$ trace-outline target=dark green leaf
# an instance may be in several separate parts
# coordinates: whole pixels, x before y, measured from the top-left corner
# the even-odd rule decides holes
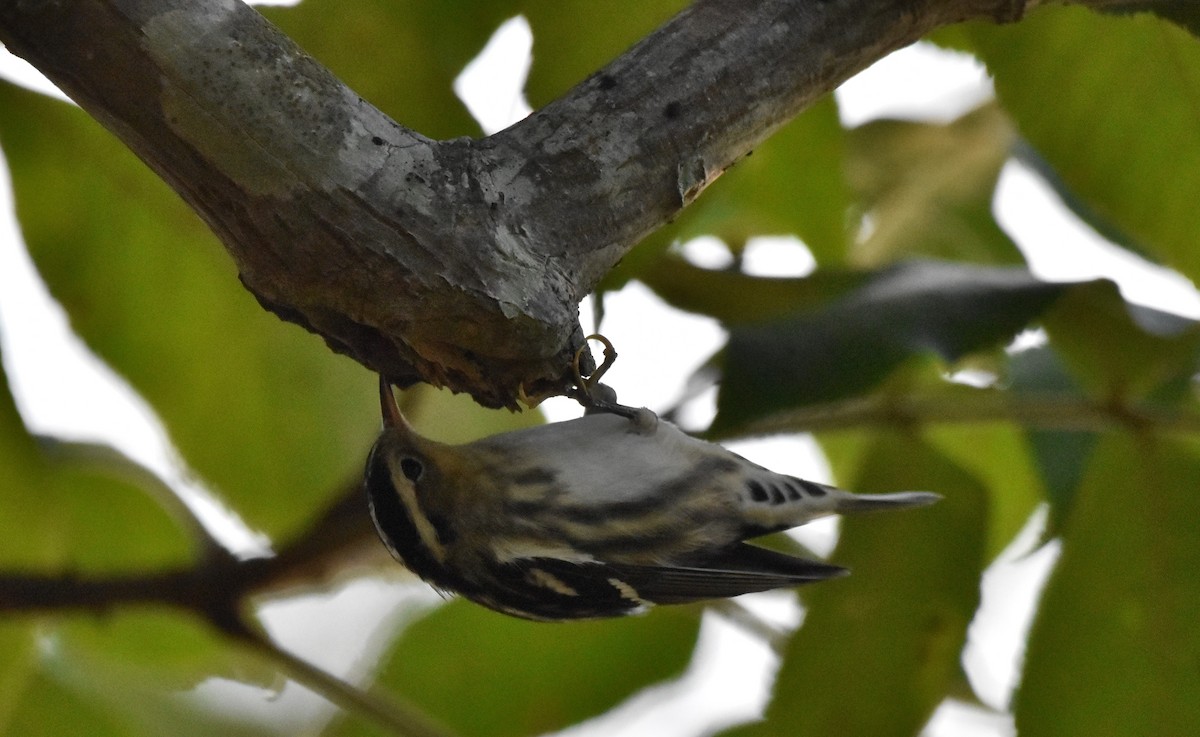
[[[832,560],[853,568],[849,578],[812,587],[804,597],[808,608],[803,626],[788,645],[764,722],[734,732],[741,737],[764,737],[768,735],[863,737],[908,736],[916,734],[958,679],[960,651],[979,599],[978,580],[983,568],[988,505],[985,491],[972,476],[921,442],[905,436],[888,435],[869,445],[864,465],[848,479],[856,491],[879,492],[907,488],[932,489],[946,496],[934,507],[844,520],[842,538]]]
[[[128,727],[106,710],[86,701],[57,683],[43,672],[37,642],[37,625],[32,622],[1,622],[0,627],[0,694],[4,695],[0,714],[0,737],[58,737],[62,735],[86,735],[98,737],[129,737]]]
[[[53,550],[59,547],[52,528],[54,523],[47,519],[42,504],[38,501],[48,481],[43,459],[35,441],[28,433],[14,403],[2,365],[0,365],[0,490],[0,522],[5,526],[0,535],[0,567],[30,567],[45,563],[54,555]]]
[[[681,673],[690,657],[700,623],[697,608],[659,609],[645,616],[620,620],[551,624],[527,622],[495,613],[462,600],[452,602],[410,627],[392,649],[378,677],[377,688],[396,691],[465,736],[490,737],[543,734],[602,713],[644,687]],[[337,735],[368,734],[366,726],[343,721],[330,733]]]
[[[936,262],[902,264],[878,272],[859,289],[817,312],[806,312],[764,323],[732,327],[725,354],[723,379],[713,429],[724,432],[748,422],[789,408],[846,397],[873,387],[903,362],[932,354],[952,362],[968,353],[1004,343],[1052,304],[1067,286],[1036,281],[1025,269],[976,267]]]
[[[1200,722],[1200,579],[1200,498],[1194,487],[1200,474],[1200,456],[1194,443],[1177,443],[1146,435],[1107,435],[1094,453],[1071,516],[1062,530],[1062,555],[1046,589],[1029,640],[1022,683],[1015,707],[1017,727],[1022,737],[1100,737],[1134,735],[1183,735],[1193,733]]]
[[[1096,445],[1097,435],[1091,431],[1028,429],[1025,434],[1044,486],[1050,511],[1044,538],[1048,539],[1058,534],[1063,520],[1069,516],[1076,492]],[[1084,397],[1083,392],[1067,372],[1060,359],[1050,347],[1043,346],[1020,352],[1013,356],[1010,365],[1010,390],[1017,393],[1053,397]]]
[[[47,441],[43,441],[52,474],[53,487],[40,494],[40,510],[53,509],[52,519],[60,537],[65,567],[76,573],[158,570],[187,564],[197,550],[198,537],[190,540],[186,536],[195,520],[184,516],[182,504],[162,482],[146,469],[106,447]]]

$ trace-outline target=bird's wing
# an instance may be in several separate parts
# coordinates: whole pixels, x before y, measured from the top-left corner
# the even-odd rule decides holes
[[[624,563],[578,562],[548,558],[532,558],[504,565],[511,595],[520,597],[520,607],[542,618],[560,618],[566,616],[608,616],[625,613],[648,604],[686,603],[798,585],[844,575],[848,571],[840,567],[796,557],[754,546],[739,543],[700,563],[685,565],[641,565]],[[514,599],[510,605],[515,609],[518,602]]]
[[[727,548],[721,553],[698,564],[673,566],[640,566],[624,564],[610,564],[609,569],[639,593],[641,599],[660,604],[679,603],[728,597],[778,588],[784,588],[846,575],[847,569],[826,563],[804,559],[748,544],[740,543]]]

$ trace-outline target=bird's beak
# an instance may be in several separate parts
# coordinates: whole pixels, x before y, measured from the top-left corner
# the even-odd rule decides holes
[[[379,383],[382,419],[385,429],[395,428],[406,429],[411,429],[400,410],[390,384],[383,375],[380,375]]]

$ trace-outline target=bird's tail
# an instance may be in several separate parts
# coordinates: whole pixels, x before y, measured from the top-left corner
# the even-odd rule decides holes
[[[859,494],[845,493],[837,498],[836,512],[840,514],[925,506],[935,503],[942,498],[939,494],[923,491],[907,491],[883,494]]]
[[[795,527],[817,518],[832,514],[841,514],[924,506],[942,499],[939,494],[922,491],[911,491],[882,494],[854,494],[835,487],[793,477],[765,473],[747,478],[746,485],[747,492],[743,512],[744,520],[754,528],[769,532]]]

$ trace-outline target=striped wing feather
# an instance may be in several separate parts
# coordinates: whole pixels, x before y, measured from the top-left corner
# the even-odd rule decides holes
[[[682,603],[727,597],[779,588],[784,588],[846,575],[848,571],[842,567],[796,557],[743,543],[731,546],[720,554],[695,565],[656,566],[610,565],[612,571],[638,593],[642,599],[659,604]]]
[[[718,555],[692,565],[640,565],[621,563],[579,563],[547,558],[528,559],[519,566],[510,566],[513,575],[519,570],[519,588],[539,588],[547,604],[552,601],[555,611],[573,608],[603,612],[628,611],[647,604],[683,603],[722,598],[783,587],[789,587],[844,575],[848,572],[841,567],[799,558],[747,544],[735,544]],[[517,584],[518,576],[510,575],[510,581]],[[530,590],[528,599],[539,598]]]

